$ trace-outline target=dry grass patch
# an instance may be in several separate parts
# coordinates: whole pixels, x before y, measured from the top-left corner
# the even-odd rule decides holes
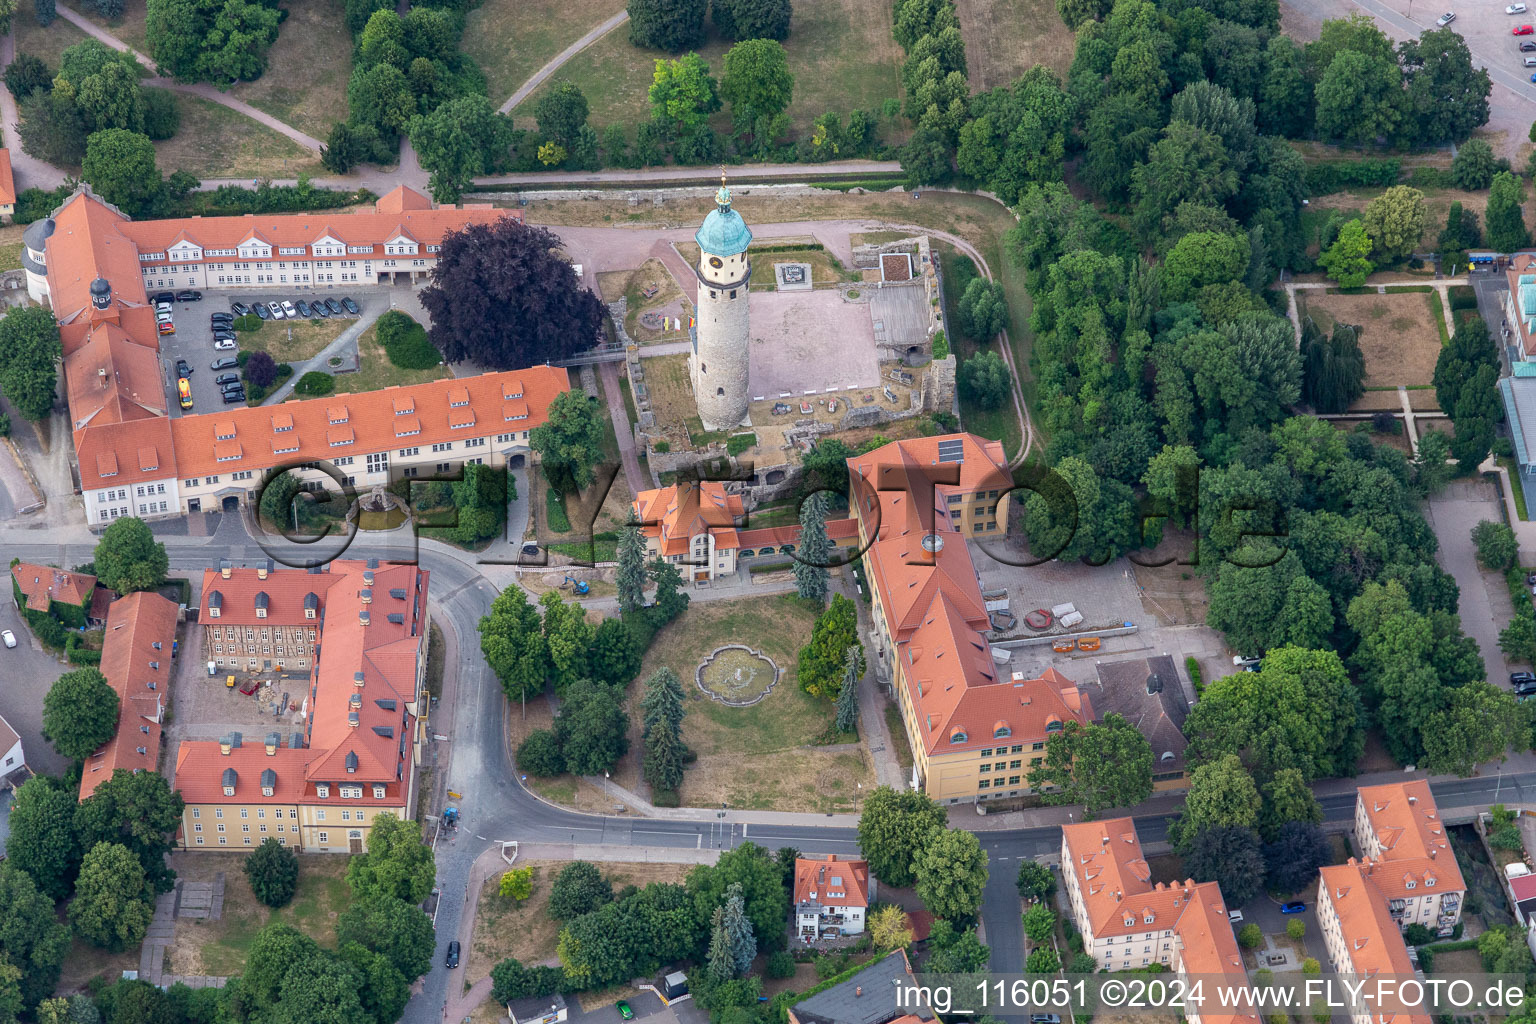
[[[286,923],[328,947],[334,947],[337,917],[350,904],[351,896],[344,878],[350,858],[332,855],[300,854],[300,875],[297,893],[287,906],[274,910],[257,901],[243,872],[244,853],[173,853],[172,865],[182,879],[210,881],[220,871],[226,877],[223,916],[218,920],[177,919],[175,943],[169,952],[174,973],[225,976],[239,974],[256,934],[271,921]]]
[[[368,326],[357,339],[359,358],[359,371],[335,375],[335,389],[337,393],[357,393],[379,390],[386,387],[411,385],[442,379],[452,375],[446,365],[420,370],[401,369],[393,364],[377,339],[377,324]]]
[[[236,83],[228,94],[322,141],[327,138],[332,124],[347,117],[346,87],[351,73],[352,42],[345,25],[343,5],[339,0],[305,0],[287,5],[288,17],[282,22],[278,37],[268,52],[267,72],[253,82]]]
[[[655,415],[656,431],[664,434],[674,447],[686,446],[689,442],[686,420],[698,413],[688,373],[687,356],[682,354],[644,359],[642,366],[651,406]]]
[[[1432,382],[1433,371],[1441,346],[1428,293],[1401,293],[1348,295],[1305,292],[1297,299],[1322,330],[1329,331],[1335,322],[1360,326],[1358,341],[1366,358],[1366,387],[1427,384]]]
[[[120,953],[111,953],[75,937],[71,942],[71,946],[63,964],[59,981],[54,994],[63,995],[85,990],[92,980],[99,978],[110,984],[118,979],[124,970],[138,970],[140,949],[136,948]]]
[[[1052,0],[957,0],[956,7],[966,48],[968,76],[974,91],[981,91],[1010,84],[1030,68],[1038,64],[1048,67],[1064,80],[1073,58],[1076,37],[1061,19]]]
[[[180,115],[180,126],[173,138],[155,143],[157,162],[164,171],[183,170],[202,178],[256,179],[262,177],[280,178],[322,173],[317,155],[292,140],[227,107],[184,93],[174,94]]]
[[[147,0],[126,0],[122,14],[118,18],[110,20],[103,18],[86,3],[70,4],[71,8],[96,26],[104,29],[142,54],[149,55],[146,24],[147,18]]]
[[[25,226],[14,224],[0,227],[0,271],[22,268],[21,255],[23,244],[22,239]]]
[[[1155,567],[1142,563],[1137,566],[1135,572],[1144,610],[1162,625],[1204,623],[1208,608],[1208,599],[1202,578],[1195,573],[1194,567],[1180,562],[1189,560],[1194,548],[1189,532],[1169,529],[1165,533],[1162,543],[1146,557],[1146,562],[1157,562],[1171,557],[1175,560],[1169,564]]]
[[[468,14],[462,46],[466,53],[474,59],[486,75],[489,97],[497,107],[550,60],[575,41],[624,8],[623,0],[489,0]],[[622,24],[612,32],[627,39],[628,28]]]
[[[824,0],[796,7],[789,38],[783,42],[796,86],[788,113],[795,128],[804,130],[821,114],[862,109],[877,113],[885,99],[900,96],[900,68],[903,56],[892,35],[892,12],[889,0]],[[648,92],[655,60],[669,55],[632,46],[626,29],[621,26],[574,57],[513,111],[522,127],[531,127],[533,106],[542,92],[560,80],[577,83],[590,103],[592,123],[600,129],[614,122],[628,126],[649,118]],[[712,37],[696,50],[718,78],[729,42]],[[713,119],[716,128],[729,129],[729,114],[723,111]],[[491,96],[505,98],[520,81],[508,88],[492,87]],[[547,56],[527,69],[529,75],[547,60]],[[590,27],[602,19],[593,16],[586,25]],[[534,9],[549,0],[533,0]]]
[[[699,757],[685,772],[681,795],[683,805],[710,806],[725,800],[731,807],[791,811],[852,812],[861,782],[868,790],[875,782],[865,754],[858,746],[817,747],[832,722],[832,705],[800,692],[795,669],[798,648],[808,640],[816,613],[792,596],[778,595],[694,604],[655,638],[637,678],[642,681],[664,664],[682,680],[687,700],[682,739]],[[706,697],[694,683],[696,666],[718,646],[734,642],[746,644],[772,657],[781,673],[769,695],[752,707],[732,708]],[[631,749],[614,777],[625,786],[639,785],[639,704],[644,685],[630,687]],[[751,759],[753,772],[742,773],[743,758]]]
[[[673,342],[686,339],[687,335],[680,332],[648,327],[641,322],[641,313],[655,311],[678,317],[692,316],[692,308],[675,279],[658,258],[650,258],[634,271],[612,276],[625,277],[619,291],[627,299],[625,328],[630,337],[640,344]]]
[[[298,363],[312,358],[353,324],[350,320],[321,319],[312,321],[288,320],[277,322],[263,322],[263,326],[255,332],[241,332],[241,348],[266,350],[277,362]]]
[[[47,28],[38,25],[29,5],[22,5],[13,18],[14,46],[16,54],[26,53],[39,57],[47,63],[52,72],[58,73],[60,54],[67,48],[88,38],[85,32],[59,17]]]

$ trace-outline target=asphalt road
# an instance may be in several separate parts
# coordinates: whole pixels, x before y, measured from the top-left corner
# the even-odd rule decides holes
[[[588,815],[555,807],[536,798],[520,784],[504,740],[508,707],[475,642],[474,625],[487,611],[497,592],[473,564],[436,546],[421,548],[420,561],[431,573],[431,612],[445,630],[456,630],[455,661],[432,731],[449,736],[448,787],[462,794],[459,841],[438,847],[438,882],[443,894],[437,925],[439,946],[433,967],[408,1005],[403,1019],[412,1024],[440,1023],[453,973],[441,967],[447,943],[459,931],[471,863],[490,846],[504,840],[595,846],[730,848],[751,841],[771,849],[791,845],[807,853],[855,854],[858,839],[854,828],[811,824],[766,824]],[[994,972],[1021,971],[1023,944],[1014,879],[1019,859],[1053,855],[1060,850],[1060,828],[1053,826],[977,833],[993,864],[981,914]],[[172,572],[194,575],[221,557],[252,564],[266,554],[244,533],[238,517],[226,516],[214,538],[165,536]],[[1432,789],[1442,809],[1485,805],[1500,800],[1523,802],[1528,787],[1536,799],[1536,772],[1499,774],[1433,783]],[[11,553],[26,560],[76,564],[92,557],[88,545],[14,544]],[[395,535],[360,535],[347,557],[409,557],[412,546]],[[1352,819],[1355,798],[1352,792],[1321,797],[1320,803],[1329,822]],[[1134,819],[1143,843],[1166,839],[1166,819],[1158,814]]]

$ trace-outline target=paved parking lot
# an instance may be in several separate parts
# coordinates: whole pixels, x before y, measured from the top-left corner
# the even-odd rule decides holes
[[[194,404],[192,414],[221,410],[225,405],[215,379],[220,374],[237,370],[213,371],[210,363],[221,357],[235,355],[237,350],[214,350],[209,315],[216,311],[229,311],[232,301],[241,301],[247,305],[302,298],[308,303],[312,299],[308,293],[269,293],[256,291],[222,292],[205,291],[203,301],[173,304],[176,334],[160,337],[168,405],[173,416],[183,415],[176,396],[175,360],[184,357],[193,370],[190,378]],[[356,318],[344,313],[340,316],[330,318],[350,322]],[[339,302],[343,295],[339,292],[332,296]]]
[[[11,629],[17,637],[18,645],[15,649],[0,648],[0,713],[20,736],[27,765],[40,774],[59,774],[68,767],[68,763],[41,735],[43,700],[52,684],[68,667],[51,655],[36,642],[13,602],[8,599],[0,603],[0,628]]]

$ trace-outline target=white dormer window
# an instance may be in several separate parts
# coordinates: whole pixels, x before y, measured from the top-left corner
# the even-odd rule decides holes
[[[1426,887],[1434,887],[1436,883],[1436,879],[1433,877],[1427,877],[1425,880]]]
[[[358,799],[362,797],[362,787],[359,785],[342,785],[340,788],[340,797],[348,799]]]
[[[279,251],[280,255],[292,256],[297,255],[301,256],[306,254],[306,250],[304,247],[280,247]]]
[[[373,795],[375,799],[385,799],[385,785],[376,784],[372,787],[373,791]]]
[[[299,450],[299,444],[290,442],[286,447],[274,447],[274,452],[278,454],[283,454],[295,452]]]
[[[266,608],[259,607],[255,609],[256,613],[256,617],[261,618],[266,618],[266,614],[267,610]]]
[[[234,787],[225,785],[222,790],[224,795],[231,798],[234,795],[235,791]]]
[[[262,786],[262,792],[264,796],[269,797],[274,796],[274,789],[270,786]]]
[[[217,618],[220,614],[220,609],[215,606],[210,606],[208,610],[209,616],[211,618]]]
[[[1405,882],[1405,888],[1409,890],[1415,889],[1417,884],[1414,880],[1410,879]]]
[[[325,799],[329,797],[329,785],[326,783],[317,783],[317,796],[322,799]]]

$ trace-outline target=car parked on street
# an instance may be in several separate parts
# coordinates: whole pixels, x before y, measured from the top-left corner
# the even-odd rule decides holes
[[[1457,18],[1455,12],[1446,12],[1439,17],[1436,22],[1438,27],[1444,27],[1448,25]]]
[[[446,952],[445,965],[450,969],[459,967],[460,955],[460,943],[456,940],[450,942]]]
[[[0,640],[3,640],[5,648],[17,648],[17,640],[14,633],[10,629],[6,629],[0,632]]]
[[[173,292],[167,291],[163,291],[154,294],[151,301],[158,303],[169,303],[175,301],[175,296]]]

